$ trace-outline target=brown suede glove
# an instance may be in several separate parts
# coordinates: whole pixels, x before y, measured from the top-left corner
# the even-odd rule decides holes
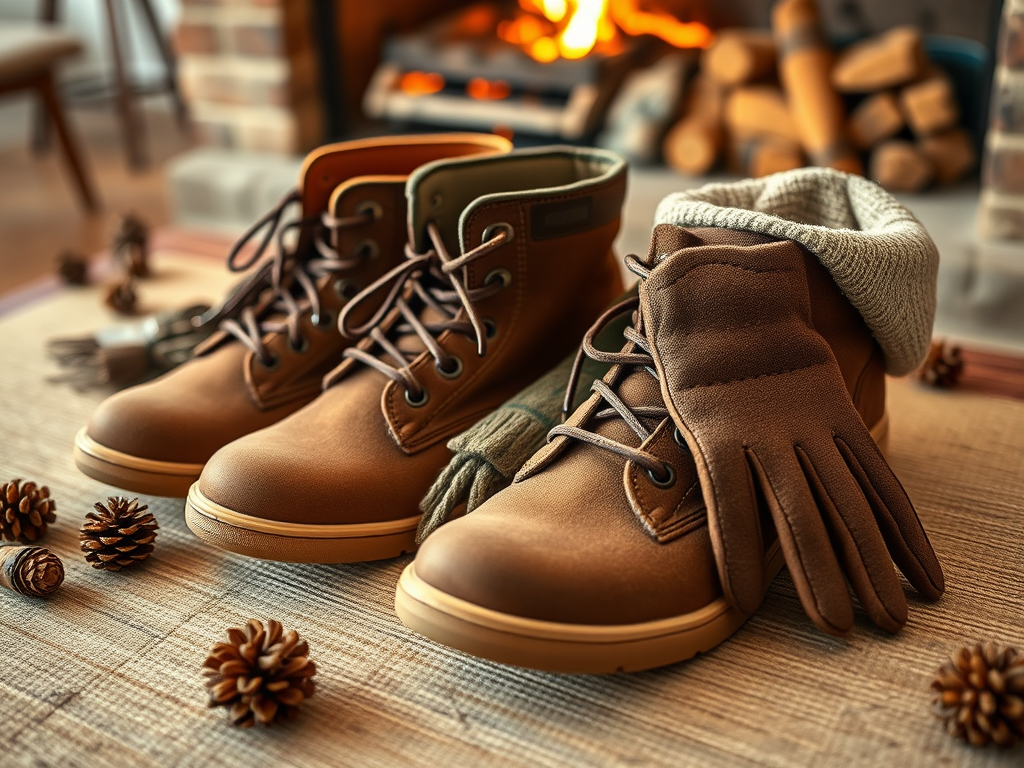
[[[787,564],[806,612],[827,633],[844,634],[852,628],[854,614],[844,572],[871,619],[882,628],[896,632],[907,620],[907,603],[892,561],[924,597],[937,598],[944,589],[943,573],[912,505],[856,411],[829,345],[812,327],[806,275],[800,246],[780,240],[755,251],[715,246],[688,248],[668,256],[640,287],[644,331],[659,374],[664,400],[696,461],[720,577],[726,595],[745,612],[752,613],[763,599],[765,546],[757,509],[762,496],[776,527]]]

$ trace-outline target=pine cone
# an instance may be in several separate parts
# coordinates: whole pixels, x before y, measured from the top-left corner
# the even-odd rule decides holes
[[[316,673],[315,664],[308,659],[308,645],[293,629],[283,633],[280,622],[269,620],[264,628],[263,622],[251,618],[244,629],[231,628],[226,631],[230,642],[216,644],[203,666],[210,692],[209,706],[228,707],[231,724],[241,727],[250,727],[257,722],[268,727],[291,716],[303,701],[315,693],[315,684],[312,678]]]
[[[55,521],[55,501],[49,498],[49,488],[28,481],[22,485],[20,479],[16,479],[0,486],[0,538],[9,541],[21,540],[27,542],[34,542],[44,536],[47,530],[47,524]]]
[[[130,500],[124,497],[109,497],[106,505],[95,503],[96,512],[89,512],[80,532],[81,549],[94,568],[115,571],[131,566],[146,559],[153,551],[158,525],[152,514],[143,514],[149,509],[147,505],[139,506],[138,498]]]
[[[112,248],[115,258],[128,275],[135,277],[145,277],[149,276],[148,257],[148,241],[149,231],[145,223],[132,214],[127,214],[122,219],[120,226],[113,239]]]
[[[44,548],[33,546],[8,546],[0,547],[0,585],[22,595],[32,597],[45,597],[54,592],[63,582],[65,574],[63,564],[59,558]]]
[[[88,284],[88,264],[85,258],[79,254],[71,251],[66,251],[59,256],[58,261],[58,276],[65,285],[82,286]]]
[[[1009,647],[1000,649],[993,643],[962,647],[936,673],[932,686],[937,693],[934,700],[934,713],[944,721],[949,734],[962,739],[974,746],[984,746],[991,742],[1003,747],[1010,747],[1024,739],[1024,655]]]
[[[964,365],[959,347],[954,346],[947,348],[943,341],[933,341],[930,346],[926,360],[918,371],[918,379],[934,387],[947,388],[954,386],[958,381],[963,370]]]
[[[130,315],[135,313],[137,306],[137,296],[132,278],[130,277],[112,284],[108,288],[105,300],[105,304],[119,314]]]

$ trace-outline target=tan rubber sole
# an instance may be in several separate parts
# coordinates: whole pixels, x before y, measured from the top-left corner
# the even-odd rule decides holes
[[[77,468],[87,476],[113,486],[136,493],[157,496],[184,497],[193,483],[198,480],[204,464],[175,463],[147,459],[120,452],[100,444],[88,436],[84,427],[76,436],[73,456]]]
[[[443,644],[492,661],[550,672],[596,674],[636,671],[658,667],[689,659],[720,644],[740,628],[748,617],[723,597],[695,612],[662,620],[626,625],[591,625],[560,623],[526,618],[491,610],[452,596],[435,588],[418,578],[413,562],[403,572],[396,591],[395,610],[404,625],[418,633]],[[765,566],[770,582],[782,568],[784,559],[777,543],[769,553]]]
[[[684,661],[717,646],[737,631],[748,618],[723,597],[694,612],[661,620],[627,625],[592,625],[561,623],[527,618],[486,608],[448,594],[426,583],[417,576],[414,562],[404,570],[396,590],[395,611],[404,625],[418,633],[443,644],[492,661],[550,672],[596,674],[637,671]],[[771,583],[784,565],[784,557],[777,541],[768,551],[765,562],[766,583]],[[884,452],[888,444],[888,417],[886,413],[871,430],[872,437]]]
[[[225,550],[260,559],[299,563],[340,563],[373,561],[396,557],[416,550],[416,533],[421,515],[387,522],[340,525],[317,525],[272,521],[244,514],[215,503],[203,495],[195,482],[188,492],[185,508],[186,523],[195,534],[206,542]]]

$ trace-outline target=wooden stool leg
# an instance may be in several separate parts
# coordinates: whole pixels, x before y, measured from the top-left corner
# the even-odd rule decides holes
[[[65,158],[74,178],[77,190],[84,206],[90,212],[96,212],[99,208],[97,198],[84,166],[76,144],[65,118],[62,106],[57,96],[52,74],[48,74],[38,85],[38,91],[55,128],[63,150]]]
[[[131,94],[129,89],[120,45],[116,7],[114,0],[105,0],[107,12],[112,57],[114,62],[116,96],[122,125],[122,131],[130,165],[137,169],[143,168],[146,164],[141,145],[140,127],[134,113]]]
[[[160,28],[151,0],[137,0],[141,5],[157,46],[166,68],[166,87],[171,93],[175,104],[176,114],[180,126],[185,127],[187,114],[185,105],[178,90],[176,78],[176,62],[174,54]]]

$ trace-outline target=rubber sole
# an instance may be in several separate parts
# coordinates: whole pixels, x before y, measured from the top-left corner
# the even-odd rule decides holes
[[[687,660],[720,644],[740,628],[748,617],[722,597],[695,612],[661,620],[627,625],[590,625],[559,623],[526,618],[491,610],[444,593],[418,578],[413,562],[403,572],[396,591],[395,610],[404,625],[420,634],[450,647],[496,662],[550,672],[597,674],[638,671]],[[765,566],[769,581],[775,578],[785,562],[777,543],[769,553]]]
[[[203,465],[159,461],[138,457],[109,448],[97,442],[88,436],[84,427],[76,436],[73,455],[75,464],[80,471],[92,478],[113,486],[136,493],[157,496],[184,497],[193,483],[199,478]]]
[[[417,529],[421,515],[385,522],[342,525],[316,525],[273,521],[248,515],[226,508],[205,497],[195,482],[187,493],[185,516],[188,527],[205,542],[232,552],[259,559],[299,563],[337,563],[360,562],[388,559],[415,551]]]
[[[456,597],[435,588],[418,577],[414,562],[403,571],[396,592],[394,609],[405,626],[435,641],[479,657],[501,663],[550,672],[597,674],[638,671],[684,661],[718,646],[739,629],[748,617],[722,597],[694,612],[655,621],[624,625],[598,625],[559,623],[528,618],[493,610]],[[784,565],[784,557],[777,541],[766,554],[765,565],[766,583],[771,583]],[[888,417],[886,413],[870,431],[883,453],[888,445]]]

